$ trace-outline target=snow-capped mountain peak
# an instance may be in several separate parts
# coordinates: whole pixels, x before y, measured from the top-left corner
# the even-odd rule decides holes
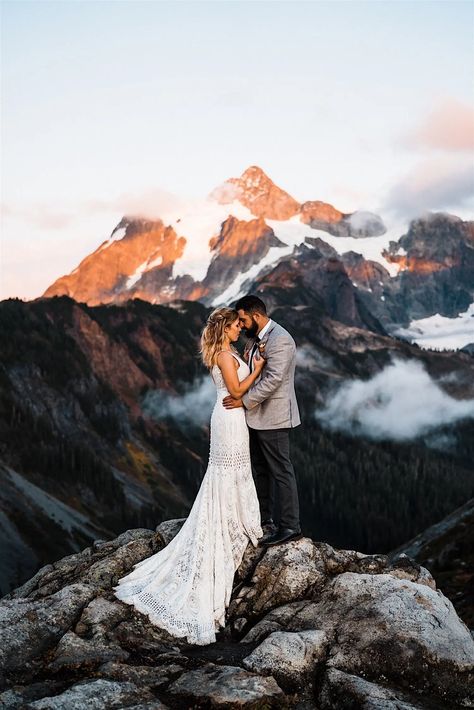
[[[328,295],[337,300],[339,286],[329,286],[325,274],[345,272],[347,293],[354,290],[370,312],[389,329],[409,328],[410,322],[439,313],[448,318],[466,310],[474,299],[473,224],[448,215],[427,215],[411,223],[386,227],[380,216],[363,210],[348,214],[325,202],[313,200],[300,203],[272,181],[260,167],[252,164],[238,177],[231,177],[212,191],[207,198],[182,201],[157,215],[156,219],[124,216],[106,240],[68,275],[61,277],[47,289],[44,296],[65,294],[92,305],[138,298],[156,303],[166,303],[177,299],[198,300],[214,306],[229,302],[251,289],[264,289],[269,277],[273,288],[278,280],[271,273],[276,269],[288,279],[298,279],[297,274],[304,274],[303,282],[313,295],[321,288],[324,301]],[[423,296],[425,288],[436,289],[436,295]],[[452,298],[446,288],[447,279],[452,285]],[[293,263],[290,270],[280,264],[286,261]],[[356,323],[373,321],[357,316]],[[317,281],[310,284],[308,274]],[[296,298],[305,301],[301,292]]]

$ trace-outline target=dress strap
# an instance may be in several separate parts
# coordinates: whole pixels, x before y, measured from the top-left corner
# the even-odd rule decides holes
[[[228,352],[232,355],[239,361],[241,361],[240,360],[239,356],[232,351],[230,350],[222,350],[218,352],[217,355],[223,352]]]

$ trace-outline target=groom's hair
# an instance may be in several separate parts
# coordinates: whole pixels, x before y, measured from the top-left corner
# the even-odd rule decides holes
[[[263,315],[267,314],[265,303],[258,297],[254,295],[248,295],[241,298],[236,302],[235,306],[235,310],[241,309],[250,314],[258,312]]]

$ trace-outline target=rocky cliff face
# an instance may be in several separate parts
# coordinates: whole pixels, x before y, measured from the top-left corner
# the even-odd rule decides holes
[[[343,261],[339,259],[337,253],[318,239],[313,239],[295,250],[291,259],[284,259],[274,268],[254,281],[252,290],[261,296],[270,309],[283,304],[292,307],[303,307],[317,304],[321,311],[330,318],[350,326],[361,328],[383,335],[388,334],[383,326],[372,314],[365,305],[351,279]]]
[[[213,257],[202,285],[201,301],[216,297],[216,294],[222,293],[243,273],[247,272],[266,257],[271,248],[279,249],[285,246],[275,235],[272,228],[267,225],[263,218],[247,221],[242,221],[230,216],[221,226],[219,234],[209,242]]]
[[[249,546],[236,576],[225,627],[215,644],[193,647],[151,624],[146,616],[114,598],[112,588],[136,563],[160,550],[178,532],[183,520],[165,522],[155,530],[132,529],[107,542],[99,540],[82,551],[41,569],[30,581],[0,601],[0,626],[2,635],[0,704],[4,708],[148,708],[212,707],[337,709],[344,708],[430,708],[436,710],[473,706],[474,700],[474,639],[428,571],[405,555],[391,562],[383,555],[366,555],[353,550],[343,550],[306,538],[270,549]]]
[[[393,309],[397,307],[401,315],[399,325],[408,325],[409,321],[426,317],[436,313],[449,317],[454,317],[459,313],[467,309],[474,299],[474,223],[464,221],[454,216],[442,214],[434,214],[417,220],[413,220],[407,233],[396,243],[392,243],[386,253],[387,260],[398,264],[400,268],[398,276],[392,280],[384,279],[384,291],[387,307]],[[365,293],[367,305],[375,312],[375,301],[373,291],[369,300]]]

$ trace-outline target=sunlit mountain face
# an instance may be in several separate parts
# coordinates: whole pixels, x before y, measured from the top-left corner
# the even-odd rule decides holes
[[[208,306],[227,304],[249,291],[265,291],[269,282],[292,291],[291,299],[307,303],[314,293],[324,293],[331,313],[347,323],[395,334],[423,345],[442,348],[462,348],[474,342],[474,224],[452,215],[439,213],[423,215],[409,223],[386,225],[382,216],[362,211],[346,214],[329,204],[315,200],[300,202],[279,187],[258,166],[250,166],[240,177],[228,179],[205,199],[193,201],[153,217],[124,216],[108,238],[70,273],[59,278],[45,291],[44,296],[65,295],[90,305],[110,303],[120,304],[132,298],[163,304],[179,299],[199,301]]]

